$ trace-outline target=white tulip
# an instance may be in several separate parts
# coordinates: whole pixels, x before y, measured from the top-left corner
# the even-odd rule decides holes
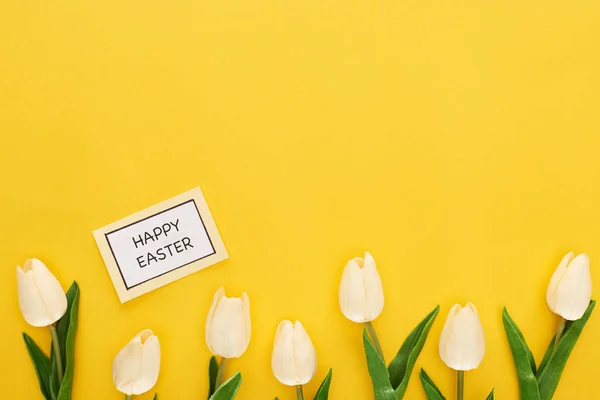
[[[591,299],[592,289],[589,261],[587,254],[583,253],[575,257],[573,252],[569,252],[561,261],[554,273],[549,284],[546,297],[549,308],[555,313],[567,320],[573,321],[581,318],[585,312]]]
[[[160,365],[161,352],[158,337],[153,334],[152,330],[146,329],[135,336],[117,355],[114,360],[112,368],[113,372],[113,381],[117,389],[121,392],[127,395],[139,395],[147,392],[152,389],[158,380]]]
[[[372,321],[380,315],[383,309],[384,303],[384,298],[382,284],[380,277],[377,270],[374,258],[367,251],[364,258],[354,258],[347,263],[342,276],[339,293],[339,301],[341,310],[345,317],[356,323],[363,323]]]
[[[477,368],[483,359],[485,351],[485,339],[483,329],[480,322],[476,308],[472,303],[468,303],[463,309],[458,303],[450,310],[441,334],[439,345],[439,353],[441,358],[446,365],[451,368],[458,371],[467,371]]]
[[[23,268],[17,267],[18,296],[20,308],[25,320],[34,327],[43,327],[51,325],[57,321],[66,313],[67,307],[67,301],[65,292],[56,278],[40,260],[36,259],[29,259],[25,263]]]
[[[273,373],[278,380],[285,385],[290,386],[302,385],[308,383],[315,375],[317,363],[316,354],[314,347],[305,329],[298,320],[294,325],[291,321],[285,320],[279,324],[277,329],[272,356],[272,369]]]
[[[241,356],[246,350],[250,341],[251,331],[250,310],[249,299],[246,293],[242,293],[241,298],[229,298],[225,296],[225,290],[221,287],[216,291],[206,322],[206,330],[205,335],[207,345],[213,354],[226,358],[236,358]]]

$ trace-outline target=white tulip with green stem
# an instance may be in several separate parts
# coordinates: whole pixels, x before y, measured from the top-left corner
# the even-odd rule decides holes
[[[161,351],[159,339],[151,330],[146,329],[136,335],[129,341],[127,345],[120,350],[113,362],[112,371],[114,384],[119,391],[125,394],[125,400],[132,400],[134,396],[143,394],[151,390],[155,385],[158,379],[160,371],[160,367]],[[159,397],[155,395],[155,400]]]
[[[17,267],[18,296],[20,308],[25,319],[29,324],[35,327],[48,327],[52,338],[52,345],[49,357],[41,350],[29,335],[23,332],[23,337],[30,356],[33,363],[42,395],[47,400],[70,400],[72,391],[74,371],[74,344],[78,321],[79,287],[75,281],[66,294],[56,278],[40,260],[34,259],[28,259],[25,263],[23,268]]]
[[[297,400],[304,400],[303,386],[312,380],[316,372],[317,364],[316,351],[307,333],[302,324],[298,320],[294,323],[285,319],[278,326],[275,337],[271,363],[273,373],[277,380],[283,384],[295,388]],[[314,398],[316,400],[327,400],[332,374],[331,368],[328,374],[320,386]]]
[[[229,380],[224,381],[226,367],[230,359],[237,358],[244,354],[250,342],[251,332],[250,308],[248,295],[244,293],[238,298],[225,296],[225,291],[221,286],[215,294],[206,321],[205,337],[207,345],[213,354],[222,357],[218,363],[215,356],[211,357],[209,365],[209,389],[208,398],[214,400],[222,400],[233,399],[236,395],[242,381],[241,372],[236,372]]]
[[[584,253],[574,257],[574,252],[569,252],[560,262],[551,279],[547,290],[546,299],[550,310],[559,316],[556,331],[551,339],[542,361],[537,365],[522,333],[505,307],[502,316],[505,332],[508,340],[517,372],[521,400],[551,400],[557,388],[563,371],[570,355],[576,343],[592,313],[596,302],[591,300],[592,286],[588,256]]]
[[[411,374],[417,359],[423,347],[431,327],[439,310],[439,306],[430,312],[408,336],[393,359],[387,367],[381,344],[372,323],[383,311],[384,303],[384,295],[381,279],[377,270],[374,258],[367,251],[364,258],[354,258],[347,263],[342,276],[339,293],[339,299],[340,307],[344,316],[355,323],[364,324],[363,335],[363,344],[365,349],[367,364],[373,387],[376,400],[399,400],[403,398],[406,392]]]
[[[485,338],[476,307],[472,303],[468,303],[464,308],[458,303],[450,309],[439,340],[439,355],[443,362],[450,368],[457,371],[457,385],[456,400],[464,400],[465,372],[476,369],[482,361],[485,353]],[[445,399],[441,392],[423,369],[420,376],[424,390],[429,400],[438,400]],[[494,399],[493,390],[486,399]]]

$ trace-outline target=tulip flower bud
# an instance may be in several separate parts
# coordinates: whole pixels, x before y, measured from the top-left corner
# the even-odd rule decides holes
[[[113,363],[113,380],[116,387],[119,391],[127,395],[139,395],[148,392],[156,384],[159,374],[161,353],[159,340],[150,329],[146,329],[135,336],[116,356]]]
[[[384,303],[384,299],[382,283],[376,267],[374,258],[367,252],[364,258],[354,258],[347,263],[342,276],[339,293],[339,301],[341,310],[345,317],[356,323],[363,323],[372,321],[380,315],[383,309]]]
[[[279,324],[276,334],[272,356],[272,369],[273,373],[278,380],[285,385],[290,386],[302,385],[307,383],[312,379],[315,374],[317,365],[316,352],[310,339],[302,324],[297,320],[294,325],[291,321],[285,320]]]
[[[17,267],[18,296],[20,308],[25,320],[31,325],[37,327],[43,327],[51,325],[57,321],[66,313],[67,307],[67,301],[65,293],[59,282],[55,277],[40,260],[34,259],[29,259],[25,263],[23,268]]]
[[[249,344],[251,333],[250,308],[249,299],[246,293],[242,293],[241,298],[231,298],[225,297],[225,290],[221,287],[216,291],[206,322],[206,329],[205,336],[207,345],[213,354],[226,358],[236,358],[241,356],[246,350]]]
[[[479,320],[477,311],[475,307],[472,303],[468,303],[463,309],[458,303],[450,310],[441,334],[439,345],[439,353],[441,358],[446,365],[451,368],[458,371],[467,371],[477,368],[483,359],[485,351],[485,339],[483,329]]]
[[[575,257],[573,252],[569,252],[560,262],[551,279],[547,291],[546,300],[551,311],[567,320],[573,321],[581,318],[585,312],[590,302],[592,291],[592,285],[590,273],[589,260],[587,254],[583,253]]]

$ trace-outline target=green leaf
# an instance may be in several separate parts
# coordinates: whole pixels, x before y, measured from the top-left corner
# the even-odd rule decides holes
[[[541,399],[534,371],[534,367],[531,362],[532,358],[531,352],[528,347],[520,330],[510,316],[506,308],[503,309],[502,317],[505,331],[513,357],[517,373],[520,391],[520,399],[525,400],[539,400]]]
[[[215,389],[218,370],[218,363],[215,356],[212,356],[209,363],[209,389],[208,398],[209,400],[213,393],[214,395]]]
[[[391,385],[388,371],[383,360],[373,345],[367,333],[367,329],[363,329],[363,340],[369,373],[372,381],[375,396],[375,400],[396,400],[396,395],[394,390]]]
[[[239,371],[221,385],[210,398],[212,400],[229,400],[234,399],[240,386],[242,381],[242,377]]]
[[[314,398],[314,400],[327,400],[328,398],[330,385],[332,377],[332,369],[330,368],[328,373],[318,389],[316,394]]]
[[[494,400],[494,389],[492,389],[492,390],[486,399],[487,400]]]
[[[63,365],[65,365],[64,377],[58,395],[57,400],[71,400],[71,395],[73,383],[74,371],[74,361],[75,337],[78,324],[78,314],[80,291],[77,283],[74,281],[70,288],[66,294],[68,306],[66,313],[57,324],[57,330],[59,334],[59,341],[64,342],[65,356],[63,360]],[[64,347],[61,342],[61,349]],[[62,331],[63,338],[60,336]]]
[[[28,352],[35,369],[40,389],[45,400],[52,400],[50,393],[49,383],[49,379],[51,372],[51,366],[49,358],[48,358],[30,336],[25,333],[22,334]]]
[[[506,316],[507,316],[509,321],[511,322],[514,329],[519,338],[520,341],[525,345],[525,349],[527,354],[528,361],[530,365],[531,370],[535,376],[536,372],[536,365],[535,360],[533,354],[530,350],[522,333],[516,324],[512,319],[508,313],[506,306],[503,311],[503,319],[504,317],[504,312],[506,312]]]
[[[560,338],[556,347],[549,357],[543,368],[540,371],[537,379],[542,400],[551,400],[556,389],[565,366],[572,351],[583,329],[590,317],[595,306],[596,302],[592,300],[583,316],[578,320],[573,322],[566,328],[562,337]]]
[[[432,325],[440,309],[439,304],[435,309],[428,314],[407,337],[393,360],[391,362],[388,369],[391,385],[395,390],[397,399],[402,399],[406,392],[411,374],[417,359],[424,345]]]
[[[549,344],[542,360],[539,366],[537,374],[539,375],[540,372],[545,369],[546,365],[550,358],[554,350],[554,346],[555,342],[556,334],[554,334]]]
[[[425,371],[424,369],[421,369],[420,376],[423,388],[426,394],[428,400],[445,400],[445,398],[439,389]]]
[[[156,392],[153,400],[159,400],[158,395]]]

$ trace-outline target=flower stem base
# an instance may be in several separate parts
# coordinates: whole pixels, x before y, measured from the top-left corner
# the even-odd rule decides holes
[[[297,400],[302,400],[304,399],[303,394],[303,390],[302,385],[297,385],[296,388]]]
[[[215,385],[215,391],[222,384],[224,376],[224,374],[228,358],[222,357],[220,362],[218,368]]]
[[[554,347],[555,349],[558,344],[558,343],[564,332],[566,324],[566,320],[565,319],[561,317],[559,321],[555,338],[554,345]]]
[[[457,381],[457,400],[463,400],[464,394],[464,371],[456,371],[458,372]]]
[[[385,360],[381,346],[379,340],[372,324],[369,320],[368,322],[365,323],[366,327],[373,342],[375,348],[384,362],[385,365]]]
[[[60,387],[62,383],[64,370],[63,368],[62,355],[60,347],[60,344],[57,331],[55,325],[51,325],[49,326],[52,338],[52,342],[54,353],[54,357],[57,369],[58,385]]]

